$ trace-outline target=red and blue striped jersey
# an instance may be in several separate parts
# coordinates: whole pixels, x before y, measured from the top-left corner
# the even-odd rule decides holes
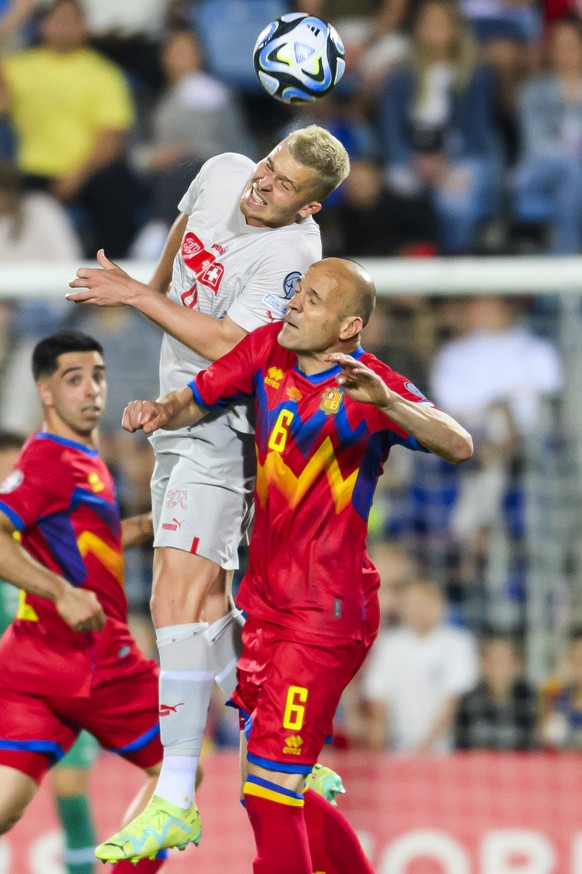
[[[0,509],[14,524],[23,548],[40,563],[62,576],[75,586],[88,588],[95,592],[107,616],[106,628],[102,632],[83,634],[75,633],[59,615],[52,601],[33,594],[22,592],[17,616],[7,634],[23,642],[36,642],[26,649],[28,659],[38,660],[39,693],[54,684],[66,695],[63,685],[76,693],[89,682],[91,663],[108,661],[107,649],[113,640],[117,643],[126,638],[127,601],[123,587],[123,563],[120,516],[111,474],[96,450],[79,443],[44,432],[36,432],[24,445],[13,471],[0,487]],[[63,671],[57,670],[57,653],[63,662]],[[32,664],[28,665],[27,676],[33,675]]]
[[[376,407],[352,400],[335,381],[341,370],[337,365],[309,377],[300,371],[296,355],[276,342],[281,326],[275,323],[250,333],[236,348],[198,375],[190,384],[196,403],[208,410],[221,409],[240,397],[255,395],[257,475],[255,494],[255,515],[248,568],[237,598],[239,606],[253,616],[280,625],[309,639],[322,635],[344,639],[369,638],[376,631],[366,625],[366,601],[377,622],[377,576],[366,553],[367,522],[376,486],[391,447],[398,444],[414,449],[423,448]],[[408,380],[359,347],[353,355],[379,374],[390,388],[412,402],[432,405]]]

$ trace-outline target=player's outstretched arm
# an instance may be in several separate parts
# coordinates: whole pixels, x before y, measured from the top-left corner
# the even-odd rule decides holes
[[[85,290],[71,292],[66,295],[67,300],[80,304],[94,304],[107,307],[125,305],[132,306],[173,337],[207,359],[213,361],[227,353],[243,339],[247,332],[228,317],[218,320],[196,310],[177,304],[149,286],[135,280],[129,274],[107,258],[102,249],[97,254],[98,268],[81,267],[77,270],[76,278],[69,283],[70,288]]]
[[[156,401],[140,400],[131,401],[125,408],[122,419],[122,428],[131,433],[141,429],[146,433],[151,433],[160,428],[171,430],[196,424],[205,416],[207,411],[203,410],[194,402],[190,388],[186,387],[178,391],[168,393]]]
[[[449,415],[433,407],[416,403],[402,397],[387,386],[378,374],[356,359],[351,356],[340,353],[332,353],[327,358],[342,367],[342,372],[336,379],[352,399],[378,407],[388,417],[427,449],[450,463],[456,464],[471,457],[473,450],[472,438],[468,432]]]
[[[0,511],[0,576],[6,581],[28,592],[53,601],[60,616],[75,632],[99,631],[105,626],[105,614],[94,592],[87,589],[77,588],[32,558],[13,537],[15,529],[9,518]]]

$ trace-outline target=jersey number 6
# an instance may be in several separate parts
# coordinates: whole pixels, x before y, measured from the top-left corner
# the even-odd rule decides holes
[[[285,448],[289,430],[289,426],[293,418],[293,412],[283,409],[279,415],[269,438],[268,447],[272,450],[282,453]]]

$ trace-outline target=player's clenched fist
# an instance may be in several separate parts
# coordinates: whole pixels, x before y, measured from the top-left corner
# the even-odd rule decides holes
[[[58,613],[65,622],[76,632],[88,632],[101,630],[104,626],[106,621],[104,612],[94,592],[87,589],[77,588],[68,585],[54,603]]]
[[[122,427],[127,431],[132,433],[142,428],[145,433],[150,433],[157,429],[166,425],[169,419],[169,414],[165,405],[156,401],[138,400],[134,400],[127,405],[124,411],[122,419]]]

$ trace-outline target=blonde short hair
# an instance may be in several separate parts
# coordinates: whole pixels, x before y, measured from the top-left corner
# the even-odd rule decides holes
[[[340,141],[327,130],[317,125],[313,124],[295,131],[287,138],[289,151],[294,160],[303,165],[311,168],[317,172],[318,176],[314,195],[318,200],[322,200],[338,187],[348,175],[350,170],[350,161],[346,150]]]

